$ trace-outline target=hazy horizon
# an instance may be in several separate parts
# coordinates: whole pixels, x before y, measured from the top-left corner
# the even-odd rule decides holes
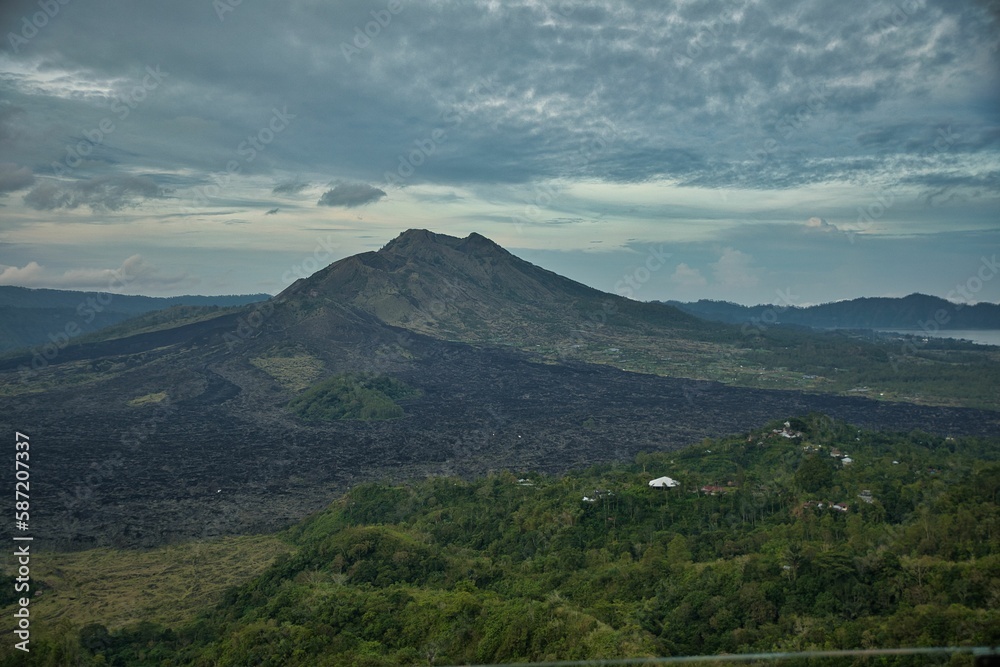
[[[118,296],[126,296],[164,298],[174,298],[196,296],[212,297],[243,296],[261,294],[272,297],[284,290],[287,285],[273,292],[223,292],[210,294],[198,292],[181,292],[166,294],[151,294],[122,291],[115,288],[122,283],[113,277],[108,282],[112,289],[98,289],[94,290],[65,288],[37,287],[18,285],[0,285],[1,286],[22,287],[26,289],[52,289],[68,291],[91,292],[108,292]],[[869,298],[903,298],[914,295],[933,296],[917,292],[912,292],[907,294],[887,295],[864,294],[857,296],[816,303],[796,303],[786,307],[795,308],[804,308]],[[724,299],[712,299],[705,297],[697,297],[685,300],[675,299],[655,299],[651,301],[680,301],[684,303],[692,303],[703,300],[733,303],[748,307],[771,305],[778,303],[784,307],[786,300],[784,294],[776,294],[777,298],[767,302],[743,302]],[[996,305],[1000,304],[988,301],[969,301],[960,298],[948,300],[953,305],[974,305],[978,303]],[[640,301],[644,300],[623,294],[619,294]],[[595,285],[587,285],[596,289],[602,289]],[[614,295],[614,291],[602,290]],[[123,270],[119,275],[128,275]]]

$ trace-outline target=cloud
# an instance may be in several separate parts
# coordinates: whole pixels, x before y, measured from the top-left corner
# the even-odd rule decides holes
[[[309,182],[290,181],[276,185],[272,190],[272,194],[297,194],[310,185]]]
[[[24,196],[24,203],[37,210],[74,209],[85,204],[95,211],[109,210],[117,211],[138,206],[146,199],[163,199],[168,192],[148,177],[124,175],[105,175],[72,182],[66,182],[47,180],[39,184]]]
[[[342,207],[356,207],[375,202],[387,195],[383,190],[364,183],[339,183],[333,188],[325,192],[316,204],[321,206]]]
[[[265,212],[265,215],[274,215],[278,213],[280,209],[276,207],[276,208],[269,209],[269,210]]]
[[[561,217],[557,218],[551,218],[546,220],[541,224],[550,225],[566,225],[579,224],[587,222],[584,218],[576,217]]]
[[[20,167],[11,163],[0,163],[0,195],[11,192],[27,188],[34,184],[35,180],[34,173],[27,167]]]
[[[132,293],[139,289],[155,289],[197,284],[186,274],[164,275],[158,268],[147,261],[138,253],[127,258],[119,267],[114,269],[100,268],[80,268],[68,269],[61,272],[50,270],[35,261],[31,261],[22,267],[0,265],[0,285],[36,288],[48,288],[82,290],[90,290]]]
[[[805,224],[805,228],[817,230],[823,232],[836,232],[840,231],[837,226],[822,218],[814,216],[808,219]]]
[[[699,270],[691,267],[685,263],[681,263],[676,268],[670,279],[672,283],[684,287],[702,287],[707,285],[706,279]]]
[[[752,266],[753,257],[741,251],[727,247],[718,260],[710,265],[712,269],[715,282],[721,287],[734,288],[754,287],[758,284],[759,280]]]

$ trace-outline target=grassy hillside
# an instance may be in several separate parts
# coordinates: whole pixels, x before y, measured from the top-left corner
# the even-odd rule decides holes
[[[104,548],[77,552],[44,552],[36,555],[31,562],[34,593],[30,606],[34,640],[55,645],[64,644],[68,632],[75,645],[79,629],[96,622],[113,631],[144,621],[179,627],[192,622],[206,609],[218,604],[227,588],[241,584],[265,571],[278,555],[292,551],[291,545],[276,536],[244,536],[186,543],[148,550],[123,551]],[[10,619],[16,610],[10,572],[4,571],[2,592],[3,618]],[[13,625],[5,621],[4,629],[8,635]]]
[[[556,477],[499,474],[471,482],[439,477],[409,486],[362,485],[286,534],[295,549],[252,580],[230,588],[219,605],[191,623],[143,623],[115,630],[105,622],[78,629],[73,638],[36,647],[35,664],[45,664],[198,665],[380,665],[445,664],[839,648],[994,644],[1000,641],[1000,443],[927,436],[874,434],[816,416],[693,446],[680,452],[639,455],[632,465],[611,465]],[[678,489],[651,489],[646,482],[664,474],[682,482]],[[945,664],[899,658],[878,664]],[[972,664],[961,656],[948,664]]]

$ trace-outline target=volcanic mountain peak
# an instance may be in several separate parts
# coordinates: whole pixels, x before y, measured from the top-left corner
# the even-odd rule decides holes
[[[425,229],[408,229],[387,243],[379,252],[384,253],[401,251],[424,245],[446,243],[450,240],[455,240],[454,237],[435,233]]]
[[[431,254],[441,254],[451,250],[474,255],[481,257],[485,255],[493,254],[499,257],[511,257],[510,253],[491,240],[477,233],[473,232],[463,239],[443,234],[434,233],[424,229],[411,229],[402,233],[379,250],[377,254],[389,256],[402,256],[410,258],[425,257]]]

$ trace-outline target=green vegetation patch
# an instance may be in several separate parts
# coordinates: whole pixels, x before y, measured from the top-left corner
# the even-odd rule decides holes
[[[323,362],[316,357],[306,354],[299,354],[290,356],[279,356],[257,357],[250,360],[253,365],[265,372],[273,378],[284,388],[296,392],[304,390],[316,382],[323,373]]]
[[[404,383],[388,376],[359,373],[349,373],[335,376],[314,386],[288,403],[288,409],[307,421],[327,421],[347,419],[372,420],[398,419],[404,415],[403,408],[395,401],[415,396],[419,393]]]

